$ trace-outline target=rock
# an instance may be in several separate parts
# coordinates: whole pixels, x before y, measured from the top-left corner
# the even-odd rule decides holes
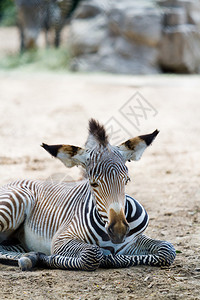
[[[105,29],[106,25],[106,21],[104,17],[100,15],[95,18],[89,19],[87,21],[80,19],[75,19],[72,23],[71,27],[70,28],[70,36],[68,41],[70,49],[71,52],[73,56],[78,56],[84,54],[90,53],[94,53],[98,52],[98,50],[102,42],[106,37],[106,31]]]
[[[157,0],[158,5],[159,5],[162,7],[166,7],[170,9],[178,9],[182,8],[185,11],[187,20],[186,21],[185,23],[196,25],[199,27],[200,27],[200,0]],[[176,25],[181,25],[180,23],[178,24],[173,24]]]
[[[98,6],[97,6],[93,3],[84,2],[82,6],[77,9],[74,15],[74,18],[77,19],[83,19],[92,18],[96,16],[102,12],[102,9]]]
[[[92,1],[84,1],[77,12],[74,19],[71,24],[69,44],[72,54],[74,58],[71,64],[72,70],[89,71],[103,71],[115,73],[132,74],[158,73],[160,69],[157,63],[158,51],[158,45],[160,40],[162,27],[162,16],[161,12],[155,5],[153,1],[141,1],[138,6],[138,2],[130,0],[125,0],[122,2],[118,2],[111,0],[106,0],[102,2],[94,0]]]
[[[187,23],[187,16],[186,11],[182,8],[177,7],[175,8],[163,8],[164,17],[163,20],[163,24],[165,27],[168,26],[173,26],[182,25]]]
[[[161,16],[160,12],[154,9],[155,10],[147,9],[148,10],[143,9],[139,9],[137,10],[133,9],[128,11],[127,12],[125,18],[124,26],[122,26],[122,33],[126,36],[131,39],[136,40],[140,43],[143,43],[150,46],[157,46],[161,36]]]
[[[198,0],[193,0],[195,1],[190,1],[190,2],[186,7],[187,12],[188,16],[188,23],[196,25],[198,28],[199,30],[200,28],[200,1]]]
[[[85,72],[105,72],[125,74],[155,74],[160,72],[160,70],[156,63],[157,59],[158,52],[154,48],[146,46],[131,45],[127,42],[127,50],[124,46],[123,40],[120,39],[111,43],[103,44],[98,54],[98,56],[94,54],[90,55],[82,56],[73,60],[71,66],[72,70],[77,70]]]
[[[74,15],[74,18],[79,18],[84,19],[94,17],[101,13],[106,13],[109,8],[110,8],[112,1],[113,0],[106,0],[102,1],[92,0],[93,1],[88,0],[84,0],[81,4],[76,11]]]
[[[140,43],[147,44],[151,46],[156,46],[160,40],[162,27],[161,26],[162,17],[161,13],[159,9],[154,9],[147,7],[140,8],[136,8],[132,6],[133,7],[128,7],[122,11],[120,7],[116,7],[110,10],[108,17],[109,17],[108,22],[109,27],[111,32],[115,34],[124,35],[132,40],[136,40]]]
[[[185,73],[195,73],[199,71],[200,61],[200,33],[194,25],[179,25],[181,26],[168,27],[163,30],[163,35],[160,48],[160,63],[162,67],[166,70],[177,72]]]
[[[143,65],[147,65],[148,68],[152,69],[153,65],[155,67],[157,63],[158,55],[158,50],[155,48],[151,47],[147,45],[143,45],[136,43],[129,43],[125,38],[119,37],[115,42],[115,52],[122,57],[127,58],[129,59],[135,63]],[[100,48],[100,52],[101,54],[101,50]]]
[[[71,65],[72,70],[88,71],[92,71],[96,72],[100,71],[127,74],[152,74],[159,73],[161,68],[165,71],[193,73],[200,71],[200,56],[199,52],[200,44],[200,0],[157,0],[157,4],[152,0],[125,0],[121,1],[111,0],[84,0],[81,4],[72,21],[71,26],[69,42],[71,51],[73,58]]]

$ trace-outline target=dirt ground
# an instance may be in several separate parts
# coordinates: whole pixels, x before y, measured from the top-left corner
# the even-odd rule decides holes
[[[104,123],[114,126],[120,125],[124,132],[124,140],[130,134],[134,136],[149,133],[157,128],[161,131],[153,144],[145,153],[140,161],[127,163],[131,179],[126,192],[133,196],[143,204],[150,216],[150,221],[146,233],[150,237],[169,241],[173,243],[178,253],[174,264],[168,268],[157,268],[142,266],[125,269],[99,270],[90,273],[72,271],[35,269],[31,272],[22,272],[16,267],[0,265],[0,299],[113,299],[200,299],[200,189],[200,141],[199,137],[200,127],[200,76],[117,76],[97,74],[93,75],[61,73],[16,71],[4,71],[0,70],[0,185],[19,178],[41,179],[54,178],[77,179],[81,176],[78,168],[66,169],[60,162],[53,159],[39,146],[43,141],[50,144],[65,143],[83,146],[87,136],[88,119],[93,117]],[[147,108],[142,110],[139,103]]]

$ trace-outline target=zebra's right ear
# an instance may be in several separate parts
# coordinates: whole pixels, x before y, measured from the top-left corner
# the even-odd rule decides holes
[[[53,156],[59,159],[65,166],[70,168],[76,165],[81,165],[84,167],[85,167],[88,160],[87,157],[88,156],[86,152],[83,148],[75,146],[69,145],[48,145],[43,143],[41,146],[48,152]]]

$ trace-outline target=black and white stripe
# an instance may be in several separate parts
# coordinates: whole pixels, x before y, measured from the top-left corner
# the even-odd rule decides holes
[[[42,145],[49,153],[58,158],[68,167],[81,164],[86,169],[86,180],[70,183],[66,182],[56,183],[48,181],[41,181],[23,180],[14,182],[0,188],[0,262],[7,262],[18,263],[22,270],[28,270],[39,264],[47,267],[80,270],[94,270],[99,267],[126,267],[144,264],[145,265],[161,266],[170,265],[175,257],[175,249],[170,243],[151,239],[142,234],[148,225],[148,214],[140,203],[125,193],[125,186],[129,179],[128,170],[125,164],[126,160],[138,160],[146,148],[158,133],[157,129],[152,134],[137,137],[129,140],[117,147],[112,147],[109,143],[104,127],[92,119],[89,123],[89,137],[86,143],[86,149],[70,145]],[[18,240],[17,245],[13,239]]]
[[[54,184],[48,182],[24,180],[26,181],[17,181],[11,184],[5,186],[0,189],[0,223],[2,232],[12,230],[19,227],[23,222],[35,234],[39,237],[45,239],[51,239],[62,229],[54,243],[54,251],[52,255],[48,256],[42,254],[38,255],[38,262],[49,266],[70,269],[83,269],[87,270],[94,269],[100,265],[103,267],[113,267],[128,266],[140,264],[159,265],[169,264],[173,261],[175,254],[172,244],[152,240],[141,235],[148,223],[148,216],[141,204],[131,197],[126,194],[125,212],[127,220],[130,225],[130,230],[124,243],[116,245],[111,242],[105,228],[105,224],[95,206],[89,184],[87,180],[74,184],[71,188],[68,183]],[[20,260],[24,262],[21,252],[25,249],[34,250],[36,249],[29,249],[29,245],[24,245],[22,240],[22,246],[0,246],[0,261],[5,262],[5,260]],[[20,264],[23,270],[23,263]],[[147,254],[152,250],[152,254]]]

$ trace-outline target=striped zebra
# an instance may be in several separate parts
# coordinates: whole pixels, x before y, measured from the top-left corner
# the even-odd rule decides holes
[[[69,182],[55,183],[44,181],[21,180],[8,184],[0,189],[0,262],[17,265],[23,270],[29,270],[36,266],[74,270],[94,270],[99,267],[108,268],[119,268],[139,265],[168,266],[175,260],[175,249],[169,242],[151,239],[143,234],[148,224],[148,214],[140,203],[125,193],[125,186],[130,179],[126,165],[126,161],[139,160],[144,151],[152,142],[159,132],[156,130],[150,134],[139,136],[128,140],[118,146],[111,146],[104,127],[92,118],[89,123],[89,135],[84,148],[68,145],[51,145],[43,144],[42,147],[53,156],[59,159],[67,167],[72,167],[80,164],[85,170],[86,178],[78,182]]]
[[[59,47],[60,43],[60,38],[62,29],[67,21],[69,21],[78,5],[81,0],[15,0],[17,11],[17,21],[20,33],[20,47],[21,51],[32,49],[36,47],[36,42],[39,35],[42,29],[45,31],[46,46],[50,45],[49,44],[48,34],[51,29],[55,29],[55,36],[54,43],[55,47]]]

